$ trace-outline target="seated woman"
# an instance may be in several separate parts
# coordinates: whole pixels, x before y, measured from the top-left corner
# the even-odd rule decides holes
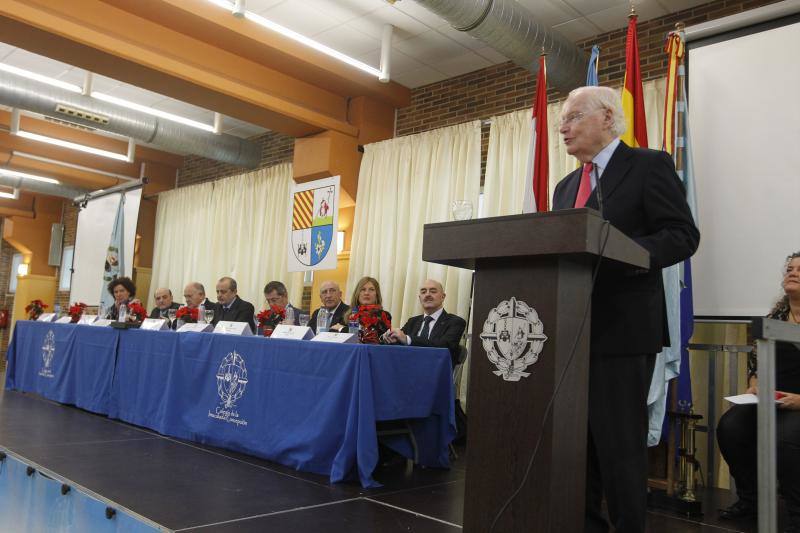
[[[375,278],[369,277],[363,277],[358,282],[353,292],[351,300],[351,317],[359,313],[359,308],[366,306],[376,306],[377,309],[382,309],[382,298],[379,283]],[[391,329],[391,314],[387,311],[381,311],[384,316],[386,323],[373,328],[374,335],[370,335],[370,339],[374,337],[374,342],[378,342],[378,339],[387,329]]]
[[[120,277],[112,280],[107,287],[108,292],[114,296],[114,304],[107,311],[107,318],[114,320],[119,319],[119,308],[121,304],[128,304],[139,301],[134,299],[136,292],[136,287],[133,281],[127,277]]]
[[[792,344],[778,343],[776,347],[776,390],[785,395],[781,398],[776,415],[777,431],[777,474],[781,493],[784,497],[789,515],[789,523],[785,533],[800,533],[800,350]],[[751,518],[757,515],[757,488],[756,409],[755,405],[734,405],[721,417],[717,430],[718,441],[721,453],[728,464],[735,480],[738,499],[736,503],[721,512],[721,517],[727,519]],[[775,305],[767,317],[800,325],[800,252],[796,252],[787,258],[782,285],[785,294]],[[748,359],[748,393],[757,393],[756,358],[753,352]]]

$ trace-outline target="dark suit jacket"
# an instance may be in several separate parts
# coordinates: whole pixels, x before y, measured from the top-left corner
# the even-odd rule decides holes
[[[669,344],[669,339],[661,269],[690,258],[698,247],[700,236],[685,198],[685,190],[675,171],[672,159],[666,152],[629,147],[621,142],[613,154],[599,181],[603,199],[603,217],[623,233],[649,251],[651,265],[648,271],[620,268],[606,262],[601,264],[593,293],[591,324],[591,353],[641,354],[657,353]],[[553,200],[553,210],[573,208],[581,173],[579,169],[566,176],[555,188]],[[586,207],[598,209],[597,188],[587,200]]]
[[[436,347],[443,347],[448,349],[451,354],[451,361],[454,367],[458,360],[459,350],[459,344],[466,326],[465,320],[455,314],[450,314],[443,310],[439,318],[434,324],[427,340],[417,335],[424,324],[424,315],[418,315],[410,318],[401,329],[406,335],[410,337],[412,346]]]
[[[216,326],[218,322],[222,321],[245,322],[249,324],[251,331],[255,332],[254,313],[255,315],[254,307],[251,303],[247,302],[236,296],[236,297],[227,312],[221,304],[216,304],[214,308],[215,312],[212,324]]]
[[[347,331],[348,322],[350,307],[342,301],[336,309],[331,320],[331,325],[336,324],[340,324],[344,326],[343,332]],[[320,308],[318,308],[313,313],[307,325],[316,333],[317,331],[317,321]]]
[[[162,316],[160,307],[154,307],[150,314],[148,318],[167,318],[167,310],[165,309]],[[180,308],[180,304],[173,302],[168,309],[176,309]]]

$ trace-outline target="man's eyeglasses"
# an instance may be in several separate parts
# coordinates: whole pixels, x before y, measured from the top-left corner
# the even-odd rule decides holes
[[[582,120],[586,115],[586,113],[580,112],[576,112],[560,118],[559,123],[559,127],[563,127],[578,121]]]

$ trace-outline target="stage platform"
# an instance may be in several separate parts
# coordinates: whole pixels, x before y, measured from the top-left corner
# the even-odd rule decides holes
[[[326,477],[298,472],[280,465],[236,453],[160,436],[153,432],[27,394],[0,390],[0,450],[6,450],[17,458],[118,508],[157,525],[166,531],[261,532],[433,533],[461,531],[465,465],[463,450],[450,470],[413,468],[398,464],[378,468],[374,476],[384,487],[366,490],[356,482],[331,485]],[[756,532],[754,524],[737,525],[718,520],[714,511],[701,520],[690,520],[654,511],[647,516],[651,533],[691,533]],[[707,509],[728,505],[732,496],[726,491],[709,491],[704,497],[712,499]]]

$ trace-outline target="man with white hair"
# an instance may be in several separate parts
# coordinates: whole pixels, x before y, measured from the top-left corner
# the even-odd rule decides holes
[[[656,356],[669,342],[661,269],[680,262],[692,255],[697,248],[700,236],[686,201],[684,187],[676,173],[672,159],[666,152],[629,147],[618,138],[626,129],[619,95],[609,87],[582,87],[571,92],[562,109],[560,129],[567,151],[582,163],[583,167],[566,176],[554,190],[553,209],[589,207],[595,209],[616,228],[647,250],[650,255],[650,270],[618,268],[603,262],[592,293],[589,387],[585,532],[608,532],[609,526],[601,510],[602,498],[606,498],[610,520],[618,533],[644,532],[646,511],[648,414],[646,402]]]

